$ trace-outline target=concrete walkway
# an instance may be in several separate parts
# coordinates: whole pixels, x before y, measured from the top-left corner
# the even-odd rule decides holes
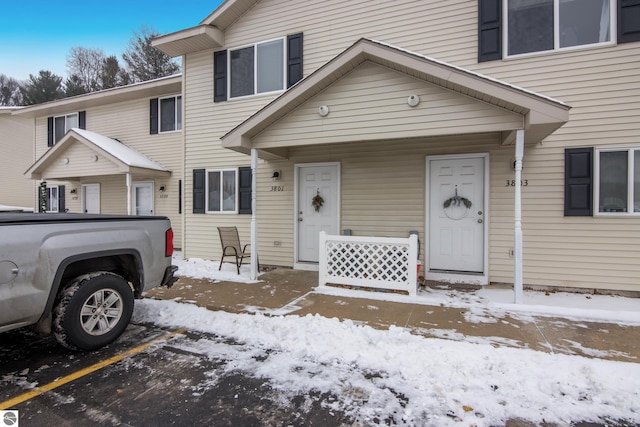
[[[599,321],[581,321],[564,318],[489,309],[478,304],[456,306],[414,303],[407,297],[405,302],[398,302],[402,297],[387,300],[378,292],[353,292],[336,288],[336,293],[317,290],[318,276],[317,272],[277,269],[261,275],[259,283],[220,282],[182,277],[171,289],[155,288],[146,293],[147,297],[161,299],[173,299],[214,310],[222,310],[234,313],[263,313],[269,315],[318,315],[352,320],[380,329],[387,329],[393,325],[409,329],[414,334],[460,341],[489,343],[495,346],[506,346],[562,354],[569,354],[627,362],[640,363],[640,313],[635,325],[627,326]],[[465,291],[453,290],[452,294],[464,297]]]

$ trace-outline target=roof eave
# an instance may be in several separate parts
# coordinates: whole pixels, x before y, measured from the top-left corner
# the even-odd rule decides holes
[[[152,46],[160,50],[170,56],[175,57],[190,53],[220,48],[224,46],[224,33],[219,29],[214,26],[208,25],[199,25],[199,26],[188,28],[180,31],[157,37],[152,40]]]

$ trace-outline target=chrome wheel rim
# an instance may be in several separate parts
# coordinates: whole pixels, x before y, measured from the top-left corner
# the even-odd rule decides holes
[[[83,330],[87,333],[95,336],[104,335],[113,329],[118,323],[124,311],[124,302],[122,296],[116,291],[112,289],[101,289],[90,295],[84,303],[80,315],[80,319]]]

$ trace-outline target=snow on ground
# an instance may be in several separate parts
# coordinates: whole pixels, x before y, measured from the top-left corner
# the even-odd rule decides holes
[[[136,321],[151,322],[168,327],[185,327],[229,338],[242,343],[242,350],[221,348],[220,344],[189,349],[207,358],[226,353],[232,360],[227,369],[269,380],[273,388],[290,397],[311,392],[330,393],[337,397],[332,408],[349,414],[360,425],[384,424],[432,426],[463,425],[489,426],[502,425],[509,419],[522,419],[537,423],[556,423],[567,426],[573,421],[625,420],[640,425],[640,364],[609,361],[496,346],[475,337],[472,343],[417,336],[402,328],[392,327],[383,331],[353,322],[314,316],[270,316],[210,311],[193,305],[147,299],[136,304]],[[551,294],[550,296],[527,294],[524,305],[515,307],[506,293],[487,290],[456,300],[451,292],[437,291],[422,293],[410,301],[428,304],[484,304],[485,310],[516,310],[526,316],[527,311],[565,317],[590,318],[622,312],[620,324],[640,323],[640,300],[598,295]],[[175,259],[181,275],[250,282],[247,269],[240,276],[227,272],[219,275],[216,263],[192,259],[188,261]],[[380,298],[395,299],[400,297],[382,293]]]

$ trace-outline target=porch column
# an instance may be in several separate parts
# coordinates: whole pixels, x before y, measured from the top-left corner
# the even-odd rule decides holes
[[[128,215],[132,215],[131,201],[132,196],[131,191],[131,174],[127,172],[126,177],[127,197],[127,213]]]
[[[256,148],[251,148],[251,168],[252,172],[251,193],[251,206],[252,212],[251,216],[250,241],[251,248],[250,267],[250,277],[253,281],[257,279],[258,271],[258,263],[256,219],[256,194],[257,170],[258,154]]]
[[[514,217],[515,221],[514,242],[514,282],[515,304],[522,304],[523,300],[523,244],[522,221],[521,196],[522,163],[524,152],[524,130],[516,130],[516,136],[515,159],[515,213]]]

